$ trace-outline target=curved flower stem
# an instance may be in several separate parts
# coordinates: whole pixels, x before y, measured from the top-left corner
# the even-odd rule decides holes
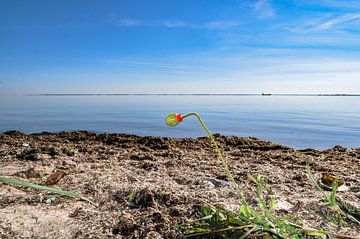
[[[205,124],[200,117],[196,112],[193,112],[186,114],[182,117],[185,119],[187,117],[192,115],[196,117],[199,121],[204,130],[207,134],[210,139],[214,145],[215,148],[217,152],[221,163],[227,174],[227,176],[230,181],[232,185],[236,190],[242,200],[246,203],[246,202],[244,199],[243,193],[236,182],[231,172],[227,163],[224,159],[221,152],[219,147],[217,143],[210,132]]]

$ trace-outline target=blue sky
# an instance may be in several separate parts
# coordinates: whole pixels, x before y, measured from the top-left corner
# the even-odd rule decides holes
[[[73,1],[22,0],[0,0],[0,94],[29,93],[257,93],[261,92],[286,93],[360,93],[360,0],[320,0],[316,1],[300,0],[183,0],[176,1],[164,0]]]

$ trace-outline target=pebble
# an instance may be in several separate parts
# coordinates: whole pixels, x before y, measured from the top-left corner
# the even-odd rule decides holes
[[[163,238],[159,233],[155,231],[153,231],[149,232],[146,236],[145,239],[161,239]]]
[[[360,192],[358,192],[355,194],[356,196],[357,197],[360,199]]]
[[[342,185],[339,187],[338,187],[337,191],[340,192],[344,192],[349,191],[349,187],[344,184]]]
[[[73,167],[77,166],[77,163],[71,160],[64,160],[63,163],[63,165],[71,166],[75,166]]]
[[[225,181],[213,179],[211,178],[204,178],[201,182],[203,185],[209,187],[214,188],[218,188],[229,187],[230,185],[230,183]]]
[[[277,201],[276,207],[275,209],[279,211],[287,211],[287,212],[291,210],[294,206],[290,203],[284,200],[281,200],[281,199]]]

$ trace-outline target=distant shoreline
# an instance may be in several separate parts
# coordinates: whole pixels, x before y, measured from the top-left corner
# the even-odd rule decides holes
[[[153,94],[149,93],[142,93],[130,94],[120,93],[116,94],[114,93],[108,94],[100,93],[94,94],[96,93],[76,94],[58,93],[52,94],[54,93],[45,93],[43,94],[29,94],[29,96],[268,96],[266,97],[273,96],[356,96],[360,96],[360,94],[290,94],[292,93],[286,94],[272,94],[274,93],[263,95],[265,94],[260,93],[256,94],[219,94],[205,93],[201,94],[186,94],[178,93],[180,94],[172,93],[157,93]]]

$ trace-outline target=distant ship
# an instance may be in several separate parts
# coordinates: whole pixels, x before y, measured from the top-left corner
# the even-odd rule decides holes
[[[264,93],[263,91],[262,96],[271,96],[271,93]]]

